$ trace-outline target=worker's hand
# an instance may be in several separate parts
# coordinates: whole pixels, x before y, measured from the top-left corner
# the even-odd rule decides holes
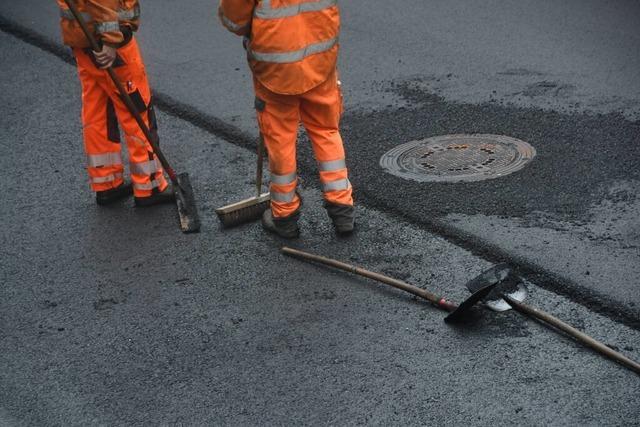
[[[97,52],[95,51],[93,52],[97,63],[98,63],[101,69],[105,69],[111,66],[115,60],[117,55],[117,51],[116,48],[104,44],[101,51]]]

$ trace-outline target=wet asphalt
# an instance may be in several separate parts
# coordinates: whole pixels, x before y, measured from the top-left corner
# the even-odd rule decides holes
[[[237,146],[174,115],[160,114],[163,145],[174,162],[191,174],[203,220],[202,234],[190,236],[180,235],[172,206],[136,211],[128,201],[106,209],[95,207],[86,181],[80,144],[79,89],[73,69],[57,58],[4,33],[0,35],[2,108],[2,175],[5,188],[0,213],[3,223],[0,304],[0,423],[10,425],[231,424],[423,424],[626,425],[638,423],[639,376],[514,313],[500,315],[478,310],[470,323],[455,327],[442,323],[443,313],[406,295],[359,278],[283,258],[277,250],[284,242],[264,235],[257,223],[222,232],[212,209],[251,194],[254,156],[242,147],[251,145],[250,131],[237,133]],[[459,300],[466,295],[462,284],[495,262],[491,255],[439,229],[423,217],[445,217],[455,211],[466,224],[472,216],[523,218],[532,210],[545,212],[544,220],[582,221],[586,207],[606,198],[605,187],[589,192],[589,185],[579,180],[597,167],[604,170],[593,179],[634,182],[636,170],[617,171],[609,162],[615,160],[633,169],[632,142],[639,128],[625,115],[569,114],[488,104],[462,105],[435,97],[414,80],[388,90],[403,100],[404,109],[347,113],[344,132],[359,160],[349,163],[362,205],[358,213],[359,233],[350,240],[336,239],[327,221],[308,165],[303,164],[305,208],[302,238],[294,245],[381,271]],[[479,131],[511,132],[541,148],[543,159],[500,183],[422,187],[370,172],[358,162],[373,163],[392,139],[420,137],[472,126]],[[630,356],[640,359],[640,334],[627,317],[611,315],[568,289],[566,298],[533,284],[528,301],[557,315]],[[617,143],[595,161],[568,143],[577,134],[594,150],[598,136]],[[590,165],[581,172],[565,168],[545,152],[565,151]],[[402,186],[405,201],[399,213],[398,193],[374,191],[385,182]],[[609,197],[614,207],[632,202],[634,187]],[[519,193],[534,186],[541,192],[534,200]],[[579,182],[570,185],[557,176],[559,170]],[[566,130],[566,144],[553,143]]]

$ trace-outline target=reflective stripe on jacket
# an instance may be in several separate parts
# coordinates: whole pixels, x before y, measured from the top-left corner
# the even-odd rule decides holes
[[[249,35],[249,41],[246,45],[249,62],[254,75],[266,87],[277,94],[294,95],[304,93],[323,83],[336,67],[340,24],[340,17],[337,0],[221,0],[219,14],[222,22],[228,30],[240,35]]]
[[[121,31],[121,26],[129,26],[133,32],[138,29],[140,10],[138,0],[73,0],[92,31],[104,43],[116,47],[123,42],[124,37]],[[74,48],[84,48],[90,47],[79,25],[63,0],[57,0],[60,11],[60,24],[64,43]]]

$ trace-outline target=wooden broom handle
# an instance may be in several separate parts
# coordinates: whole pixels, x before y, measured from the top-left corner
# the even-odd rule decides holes
[[[264,147],[264,141],[262,133],[260,132],[257,144],[257,158],[256,179],[256,183],[257,197],[261,196],[263,176],[263,169]]]

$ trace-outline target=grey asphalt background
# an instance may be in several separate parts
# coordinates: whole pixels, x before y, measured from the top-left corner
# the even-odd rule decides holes
[[[637,158],[640,133],[640,4],[635,1],[491,1],[487,2],[402,0],[395,2],[346,2],[341,5],[343,16],[341,70],[347,110],[343,124],[352,176],[359,202],[410,220],[496,262],[505,259],[524,273],[536,277],[542,286],[564,294],[635,327],[640,327],[640,229],[636,219],[640,213]],[[227,140],[242,145],[250,145],[256,134],[250,78],[240,41],[221,27],[216,18],[216,1],[193,0],[186,8],[182,3],[158,0],[143,4],[144,18],[140,37],[150,75],[162,106]],[[474,184],[416,184],[388,176],[376,164],[385,150],[405,142],[443,134],[473,132],[506,134],[532,143],[539,157],[523,172],[497,180]],[[59,44],[56,3],[38,0],[0,4],[1,17]],[[301,163],[301,172],[307,179],[316,176],[313,162]]]
[[[107,209],[96,207],[88,189],[80,151],[79,92],[73,69],[52,56],[4,34],[0,36],[3,64],[1,89],[7,103],[2,116],[2,169],[6,190],[2,207],[2,283],[0,294],[0,331],[3,351],[0,356],[0,420],[10,425],[236,424],[512,424],[627,424],[639,416],[640,383],[634,374],[515,314],[476,313],[476,322],[462,327],[445,326],[442,313],[401,293],[361,279],[284,258],[276,251],[283,242],[263,234],[258,223],[222,232],[212,211],[229,197],[225,188],[243,197],[251,191],[253,155],[173,117],[160,114],[163,143],[174,162],[191,172],[203,220],[203,232],[193,236],[178,232],[176,213],[171,205],[151,210],[133,210],[131,200]],[[360,233],[350,240],[335,240],[316,191],[307,190],[302,239],[296,245],[363,265],[417,283],[457,300],[467,296],[462,284],[491,264],[439,237],[367,207],[359,210]],[[529,301],[559,315],[629,355],[640,357],[640,333],[535,286]]]
[[[11,425],[230,424],[554,424],[621,425],[638,424],[639,377],[516,314],[477,313],[477,325],[445,326],[440,312],[401,293],[352,277],[280,257],[280,240],[265,236],[257,223],[222,233],[212,209],[250,194],[254,159],[252,153],[220,139],[232,123],[243,147],[254,133],[247,71],[237,41],[220,31],[211,2],[191,2],[192,7],[166,2],[147,2],[141,39],[153,84],[164,96],[213,117],[205,131],[173,115],[160,114],[163,143],[174,162],[191,173],[203,219],[203,232],[195,236],[180,235],[171,206],[140,212],[126,202],[107,210],[96,207],[87,188],[80,145],[79,90],[73,69],[56,58],[4,33],[0,35],[2,108],[1,165],[3,182],[0,314],[0,423]],[[364,8],[344,3],[343,74],[348,102],[344,123],[352,173],[361,205],[358,215],[361,231],[351,240],[336,240],[324,215],[308,164],[302,163],[306,200],[302,239],[296,244],[408,280],[458,300],[465,296],[462,285],[503,253],[522,266],[538,265],[545,274],[527,276],[535,281],[529,300],[638,360],[640,336],[633,316],[637,292],[637,173],[638,97],[636,4],[589,2],[573,4],[489,2],[480,11],[463,2],[430,2],[430,13],[409,13],[425,3],[408,2]],[[384,150],[406,140],[460,130],[504,133],[531,141],[541,156],[518,175],[472,187],[460,186],[419,186],[393,178],[372,167]],[[30,1],[0,5],[0,14],[57,41],[54,2]],[[551,80],[575,87],[575,91],[527,92],[536,96],[508,95],[518,87]],[[391,16],[398,19],[398,31],[380,31]],[[587,256],[598,261],[586,271],[580,264]],[[199,125],[208,118],[197,114],[184,117]],[[400,187],[402,198],[379,190]],[[564,297],[536,286],[559,287]],[[445,29],[463,22],[456,34]],[[396,54],[401,62],[380,60]],[[519,23],[523,37],[512,37]],[[542,189],[528,197],[521,190]],[[190,25],[174,25],[177,16]],[[599,156],[588,156],[604,144]]]

